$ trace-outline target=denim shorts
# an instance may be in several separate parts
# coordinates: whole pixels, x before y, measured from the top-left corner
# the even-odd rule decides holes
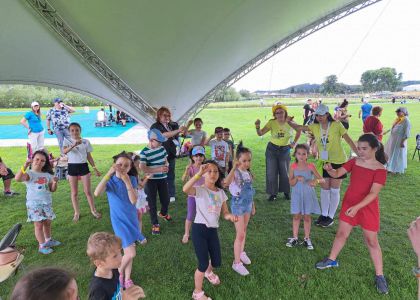
[[[251,213],[252,209],[253,201],[243,201],[243,199],[241,197],[237,196],[233,196],[231,200],[231,212],[232,214],[237,216],[241,216],[245,214]]]

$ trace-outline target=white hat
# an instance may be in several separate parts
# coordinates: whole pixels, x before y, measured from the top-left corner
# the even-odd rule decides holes
[[[327,105],[323,104],[321,104],[316,108],[315,113],[317,115],[326,115],[324,114],[329,113],[329,109]]]
[[[35,101],[31,103],[31,107],[33,108],[35,106],[39,106],[41,105],[37,102]]]

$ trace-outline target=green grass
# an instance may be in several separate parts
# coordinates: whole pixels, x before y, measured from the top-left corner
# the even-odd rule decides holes
[[[327,229],[313,228],[312,234],[315,250],[310,252],[301,247],[290,249],[285,247],[285,242],[291,233],[290,203],[281,199],[273,203],[267,202],[265,192],[265,169],[264,154],[269,135],[262,138],[256,136],[253,124],[256,118],[260,118],[263,123],[270,118],[270,108],[244,109],[204,110],[200,115],[204,121],[204,129],[211,133],[215,126],[229,126],[237,143],[241,138],[253,151],[253,170],[256,175],[256,201],[257,215],[250,221],[246,250],[253,262],[249,269],[251,274],[244,279],[232,271],[234,228],[233,224],[222,220],[219,232],[223,260],[222,267],[218,270],[222,283],[220,287],[212,287],[206,282],[203,289],[214,299],[380,299],[373,285],[374,270],[360,230],[356,228],[339,257],[340,267],[336,270],[316,271],[313,264],[328,254],[338,225]],[[38,254],[32,224],[26,223],[25,188],[22,183],[14,183],[12,187],[22,195],[12,198],[0,197],[0,235],[4,234],[13,224],[20,222],[25,224],[16,244],[25,249],[25,270],[38,266],[55,265],[68,268],[76,274],[82,300],[86,298],[87,289],[93,270],[85,254],[86,242],[91,233],[97,231],[112,231],[107,201],[105,196],[96,199],[97,207],[103,214],[102,220],[97,221],[90,217],[86,198],[80,193],[82,217],[78,224],[71,223],[72,211],[68,183],[60,181],[58,191],[53,195],[54,209],[58,217],[53,223],[54,237],[64,243],[53,254],[46,256]],[[177,202],[170,205],[170,212],[174,217],[174,224],[161,223],[163,235],[158,237],[150,236],[149,215],[145,216],[145,228],[149,243],[138,247],[132,278],[143,287],[149,299],[190,299],[193,286],[193,274],[196,267],[196,260],[192,244],[184,245],[180,243],[186,211],[186,197],[182,194],[180,178],[187,162],[186,158],[177,161]],[[387,183],[380,196],[381,210],[381,231],[379,236],[384,258],[384,269],[390,284],[390,299],[415,299],[416,281],[410,273],[416,261],[406,234],[407,225],[419,214],[418,209],[420,170],[418,160],[410,161],[414,145],[414,137],[409,140],[409,162],[407,174],[399,176],[389,176]],[[110,167],[112,155],[122,150],[139,150],[141,146],[129,145],[101,146],[94,146],[93,156],[100,170],[105,171]],[[1,157],[16,171],[25,160],[25,149],[16,147],[0,148]],[[413,124],[412,135],[420,132],[420,105],[408,104],[410,118]],[[0,285],[0,297],[7,297],[17,280],[24,273],[20,270],[19,274]],[[384,105],[383,123],[388,128],[395,117],[395,106]],[[350,125],[350,135],[356,140],[361,132],[361,121],[353,116]],[[302,107],[293,107],[288,110],[300,123]],[[350,106],[350,112],[356,117],[359,106]],[[348,179],[343,182],[342,193],[348,184]],[[94,177],[93,186],[97,184],[98,178]],[[51,147],[52,152],[57,153],[57,148]]]

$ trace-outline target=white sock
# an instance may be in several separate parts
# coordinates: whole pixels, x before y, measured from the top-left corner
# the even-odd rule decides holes
[[[329,209],[330,205],[330,190],[326,190],[321,188],[321,197],[320,195],[321,201],[321,212],[322,216],[328,216]]]
[[[330,191],[330,204],[328,216],[333,219],[337,209],[340,199],[340,191],[339,187],[338,189],[331,188]]]

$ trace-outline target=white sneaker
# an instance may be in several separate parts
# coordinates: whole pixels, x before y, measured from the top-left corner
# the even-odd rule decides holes
[[[170,197],[170,202],[172,202],[170,203],[175,202],[175,197]]]
[[[242,252],[240,255],[240,260],[241,260],[243,264],[248,265],[252,264],[251,263],[251,260],[250,259],[247,255],[246,252]]]
[[[240,263],[233,263],[232,266],[233,270],[235,271],[239,274],[243,276],[249,275],[249,272],[245,267],[242,262],[238,262]]]

